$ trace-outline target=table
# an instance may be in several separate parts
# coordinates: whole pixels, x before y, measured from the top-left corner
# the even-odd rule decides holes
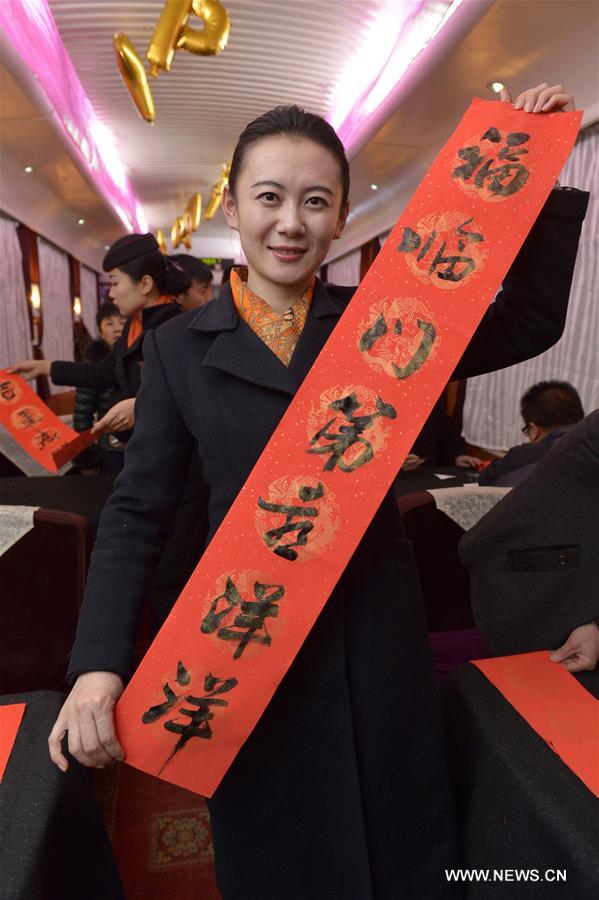
[[[87,518],[93,531],[97,529],[100,514],[113,489],[115,474],[89,476],[71,475],[48,477],[0,477],[0,505],[25,505],[76,513]]]
[[[67,773],[61,773],[49,759],[47,739],[65,697],[57,692],[42,691],[29,694],[0,696],[0,705],[25,702],[27,706],[0,788],[0,900],[126,900],[102,816],[95,799],[92,773],[72,760]]]
[[[423,465],[414,470],[400,472],[395,481],[395,489],[397,496],[434,489],[449,487],[456,487],[466,484],[473,485],[477,483],[477,474],[474,470],[451,466]],[[435,477],[435,473],[451,475],[455,477],[445,479],[439,479]]]
[[[450,766],[455,793],[462,846],[462,867],[477,869],[538,869],[542,878],[545,870],[566,870],[566,882],[469,883],[464,894],[470,900],[516,897],[525,900],[532,898],[575,897],[584,900],[599,896],[599,801],[546,744],[474,665],[462,665],[441,687]]]

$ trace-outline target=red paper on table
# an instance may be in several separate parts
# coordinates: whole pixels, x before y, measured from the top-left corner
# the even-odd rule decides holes
[[[526,114],[506,104],[475,100],[418,188],[292,402],[116,708],[117,728],[130,764],[203,795],[211,796],[267,705],[336,584],[546,200],[576,138],[582,113]]]
[[[21,703],[4,706],[0,706],[0,782],[2,781],[5,771],[22,719],[26,707],[26,703]]]
[[[552,662],[547,651],[472,661],[536,732],[587,787],[599,798],[599,702],[562,665]]]
[[[29,386],[25,380],[16,374],[9,374],[6,369],[0,371],[0,423],[20,445],[30,457],[49,471],[55,473],[97,439],[89,430],[79,433],[63,423]]]

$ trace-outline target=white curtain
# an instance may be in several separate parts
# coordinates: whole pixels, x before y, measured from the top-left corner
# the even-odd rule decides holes
[[[590,191],[590,201],[582,232],[574,275],[565,331],[557,345],[539,357],[501,371],[467,380],[463,434],[469,443],[494,451],[503,450],[524,441],[520,431],[519,399],[527,388],[542,380],[550,379],[567,380],[578,390],[586,413],[599,407],[599,122],[582,132],[560,178],[560,184]]]
[[[97,282],[96,273],[81,264],[80,267],[80,297],[82,309],[82,317],[83,323],[91,337],[95,339],[97,335],[96,316],[98,307],[97,296]]]
[[[38,238],[38,252],[39,260],[41,305],[43,317],[43,330],[42,349],[44,358],[51,361],[58,360],[74,361],[74,335],[68,258],[66,254],[41,238]],[[50,384],[51,393],[61,392],[65,390],[64,386],[55,386]]]
[[[22,266],[22,254],[16,231],[18,223],[0,215],[0,368],[4,368],[15,362],[32,357],[31,335],[25,285]]]
[[[358,249],[342,256],[328,264],[327,271],[327,281],[332,284],[336,284],[350,286],[354,286],[360,284],[361,248]]]

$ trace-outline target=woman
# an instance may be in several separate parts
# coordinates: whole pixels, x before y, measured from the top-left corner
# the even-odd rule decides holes
[[[146,587],[172,524],[190,458],[198,454],[209,493],[210,537],[214,534],[348,302],[352,290],[323,286],[314,276],[335,238],[341,235],[348,213],[349,167],[340,141],[326,122],[295,107],[280,107],[252,122],[239,139],[222,205],[229,225],[239,232],[249,270],[236,270],[218,300],[197,312],[185,314],[148,336],[135,433],[128,448],[126,467],[103,516],[68,676],[74,685],[49,739],[51,757],[63,771],[68,764],[59,744],[67,731],[70,752],[85,765],[103,767],[125,756],[113,729],[112,710],[130,673],[136,626]],[[269,706],[210,802],[219,886],[225,900],[357,900],[453,896],[443,871],[456,864],[452,817],[435,685],[411,545],[404,540],[394,498],[389,494]],[[561,332],[585,201],[566,191],[572,206],[540,217],[499,298],[469,348],[460,375],[512,363],[545,349]],[[571,99],[561,91],[538,89],[523,96],[552,110],[566,105]],[[546,260],[541,274],[526,270],[526,253],[535,260],[541,244]]]
[[[157,242],[152,234],[129,234],[112,243],[103,261],[103,269],[107,272],[111,285],[109,295],[120,312],[127,320],[121,336],[114,344],[111,351],[100,362],[86,363],[40,360],[28,360],[17,363],[11,371],[17,372],[29,380],[39,376],[49,376],[54,384],[91,388],[97,391],[117,390],[121,397],[93,428],[94,433],[118,432],[123,444],[128,440],[134,420],[134,399],[140,387],[144,334],[162,324],[181,311],[175,297],[189,288],[191,282],[188,275],[161,253]]]

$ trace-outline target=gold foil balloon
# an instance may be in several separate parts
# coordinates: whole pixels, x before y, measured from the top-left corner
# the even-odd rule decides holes
[[[201,194],[195,193],[189,200],[184,215],[186,231],[190,233],[196,230],[200,226],[202,205]]]
[[[164,233],[161,228],[156,231],[156,239],[159,246],[161,252],[166,255],[168,251],[166,240]]]
[[[214,216],[219,207],[223,191],[223,187],[219,183],[212,186],[210,197],[204,213],[205,222],[211,220]]]
[[[230,19],[227,11],[219,0],[192,0],[193,13],[204,21],[204,28],[200,31],[185,24],[177,43],[177,47],[199,55],[216,55],[224,50],[228,41],[230,29]]]
[[[192,248],[192,244],[190,236],[187,233],[182,236],[181,241],[185,247],[189,250],[193,249]]]
[[[115,33],[113,40],[117,63],[121,77],[128,90],[139,113],[146,121],[153,122],[155,118],[155,110],[154,103],[143,64],[133,44],[125,34]]]
[[[231,165],[230,162],[222,165],[221,170],[221,176],[218,182],[212,187],[210,197],[203,218],[207,221],[211,220],[217,211],[221,200],[224,189],[227,183]]]
[[[157,23],[146,56],[150,66],[150,74],[155,78],[163,69],[169,72],[172,62],[182,30],[186,23],[192,8],[192,0],[166,0],[163,10]]]
[[[184,222],[182,217],[177,217],[171,229],[171,242],[173,249],[176,249],[182,241],[185,234],[185,229]]]

